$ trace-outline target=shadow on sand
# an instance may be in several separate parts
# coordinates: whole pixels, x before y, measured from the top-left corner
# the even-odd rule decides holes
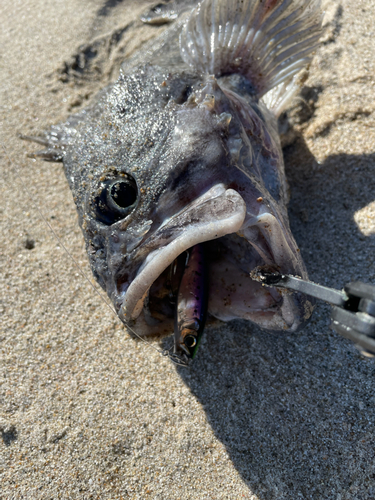
[[[362,357],[351,343],[341,338],[329,329],[329,306],[323,304],[318,306],[311,322],[305,330],[296,334],[279,335],[262,331],[246,322],[238,321],[208,331],[200,352],[191,370],[178,369],[181,377],[204,407],[209,421],[217,437],[225,446],[234,465],[254,493],[261,499],[346,499],[375,498],[375,398],[373,388],[375,363]],[[355,212],[375,199],[374,155],[368,156],[339,155],[330,157],[321,165],[317,164],[300,138],[297,143],[285,151],[292,197],[289,209],[292,229],[314,281],[340,287],[354,279],[375,282],[374,272],[375,236],[365,237],[359,230],[353,218]]]

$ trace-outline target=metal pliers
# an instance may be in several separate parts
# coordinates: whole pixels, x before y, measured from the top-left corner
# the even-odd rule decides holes
[[[326,302],[333,306],[331,314],[331,327],[339,334],[355,343],[357,348],[365,355],[371,357],[375,357],[375,285],[367,284],[360,282],[353,282],[346,285],[342,291],[327,287],[293,276],[276,273],[258,272],[259,281],[267,286],[284,288],[300,292]]]

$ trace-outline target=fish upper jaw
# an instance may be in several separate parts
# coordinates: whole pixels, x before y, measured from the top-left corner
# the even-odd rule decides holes
[[[216,239],[240,230],[246,217],[246,205],[242,197],[232,189],[226,189],[221,185],[216,185],[201,197],[194,201],[189,207],[178,214],[161,226],[152,239],[163,239],[163,233],[177,230],[173,238],[168,244],[150,252],[137,274],[124,293],[122,303],[119,312],[119,316],[125,323],[138,317],[142,310],[144,301],[151,286],[164,270],[182,253],[189,248],[199,243]],[[144,244],[154,244],[153,240]]]

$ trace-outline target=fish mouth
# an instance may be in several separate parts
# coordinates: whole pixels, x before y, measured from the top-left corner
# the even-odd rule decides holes
[[[225,189],[224,185],[218,184],[196,200],[186,209],[162,225],[152,239],[162,240],[169,237],[172,232],[174,237],[168,244],[150,252],[137,274],[127,289],[118,315],[125,323],[137,319],[142,311],[146,297],[150,288],[158,277],[185,251],[196,244],[217,239],[240,230],[243,225],[246,215],[246,204],[242,197],[233,189]],[[150,241],[145,244],[151,245]]]
[[[265,287],[250,278],[253,269],[265,266],[269,270],[293,274],[306,278],[307,274],[296,244],[288,227],[283,226],[279,219],[270,213],[269,206],[260,206],[257,215],[249,215],[246,200],[236,191],[218,183],[182,211],[167,221],[147,240],[141,245],[140,250],[147,256],[134,278],[120,294],[119,318],[126,324],[137,324],[137,330],[142,336],[171,334],[173,327],[173,299],[169,304],[170,310],[168,314],[159,314],[162,301],[168,301],[165,284],[169,270],[181,264],[183,254],[194,245],[203,243],[206,249],[208,268],[208,312],[210,316],[225,321],[236,319],[247,319],[268,330],[298,330],[312,314],[313,306],[304,295]],[[164,290],[161,300],[155,299],[158,287]],[[160,329],[161,316],[170,318],[163,326],[164,331]]]

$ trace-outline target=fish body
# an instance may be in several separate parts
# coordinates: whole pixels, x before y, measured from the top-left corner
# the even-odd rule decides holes
[[[91,267],[96,279],[107,293],[124,323],[132,326],[141,336],[172,334],[179,287],[184,274],[181,256],[195,245],[204,245],[208,297],[201,297],[207,304],[208,317],[226,321],[238,318],[249,320],[266,329],[296,331],[310,318],[313,308],[311,301],[302,294],[264,288],[250,276],[254,269],[264,268],[308,278],[298,247],[289,228],[287,209],[287,190],[282,153],[277,130],[277,118],[298,89],[298,74],[309,61],[320,36],[321,14],[319,0],[204,0],[179,3],[181,15],[162,36],[124,63],[118,81],[102,91],[90,107],[50,130],[46,136],[46,149],[36,154],[47,160],[62,162],[75,201]]]

